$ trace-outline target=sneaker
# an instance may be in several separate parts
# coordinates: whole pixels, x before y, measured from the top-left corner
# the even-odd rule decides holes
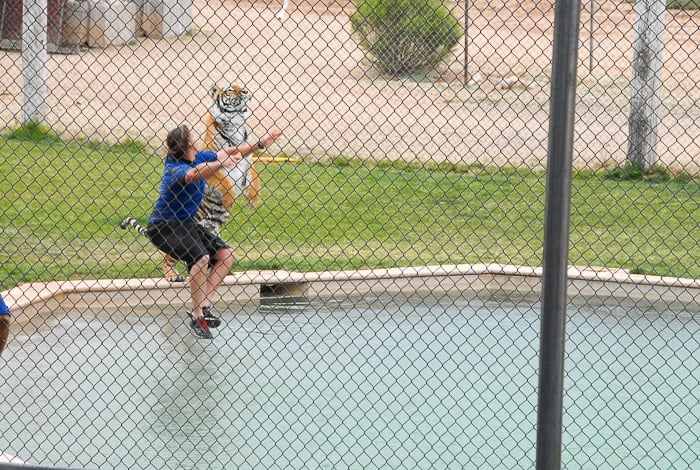
[[[207,324],[203,317],[198,319],[192,319],[190,322],[190,327],[195,337],[202,339],[213,339],[213,336],[207,325]]]
[[[211,306],[203,306],[202,309],[204,316],[205,321],[210,328],[217,328],[222,324],[221,318],[216,316],[213,311]]]
[[[203,306],[202,309],[205,320],[209,328],[218,328],[222,322],[220,317],[215,316],[210,306]],[[193,319],[192,310],[188,310],[187,313],[190,319]]]

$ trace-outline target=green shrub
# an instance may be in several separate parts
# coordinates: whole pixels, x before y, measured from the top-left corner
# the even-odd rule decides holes
[[[673,178],[669,170],[662,166],[658,165],[646,170],[643,165],[634,163],[628,163],[609,170],[603,174],[604,178],[620,181],[645,181],[653,183],[671,181]]]
[[[350,17],[351,24],[359,44],[365,51],[375,67],[382,73],[397,77],[426,72],[436,66],[449,52],[452,47],[456,45],[463,33],[459,20],[452,13],[440,0],[358,0],[356,10]]]
[[[700,0],[667,0],[667,9],[693,10],[697,10],[700,9]]]

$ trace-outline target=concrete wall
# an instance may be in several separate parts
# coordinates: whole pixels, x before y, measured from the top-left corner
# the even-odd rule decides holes
[[[192,0],[134,0],[140,7],[140,20],[137,27],[137,35],[158,38],[164,38],[181,36],[192,28]]]
[[[106,47],[110,45],[122,45],[127,44],[135,39],[136,24],[137,24],[136,18],[139,13],[137,4],[130,2],[126,2],[118,0],[107,2],[96,2],[90,12],[90,16],[88,22],[88,44],[93,47]]]
[[[282,301],[275,294],[307,297],[350,296],[373,292],[424,292],[434,295],[453,290],[488,298],[508,295],[510,299],[530,298],[534,301],[540,298],[543,268],[490,264],[409,267],[367,270],[323,272],[254,271],[238,272],[226,277],[219,291],[222,300],[245,302]],[[190,296],[189,289],[182,283],[171,283],[163,278],[148,279],[127,279],[39,282],[21,285],[2,293],[7,305],[19,321],[28,320],[34,315],[47,314],[65,309],[84,309],[97,302],[104,308],[119,308],[129,305],[161,305],[175,302],[188,303]],[[632,274],[624,270],[592,267],[570,267],[567,272],[570,301],[599,306],[612,298],[618,305],[651,306],[662,311],[669,308],[686,310],[695,315],[700,313],[700,280],[671,278]]]
[[[98,47],[119,46],[127,44],[139,37],[166,38],[181,36],[192,28],[192,12],[193,0],[51,0],[49,4],[50,31],[48,50],[52,51],[79,46]],[[10,0],[0,12],[0,47],[11,49],[19,49],[21,45],[22,4],[20,0]]]

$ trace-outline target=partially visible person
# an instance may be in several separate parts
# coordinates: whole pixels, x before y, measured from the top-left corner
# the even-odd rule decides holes
[[[204,196],[205,180],[223,168],[233,168],[243,158],[238,147],[228,147],[216,152],[208,150],[198,151],[194,135],[187,125],[182,125],[169,132],[166,138],[167,155],[158,197],[146,228],[146,235],[159,250],[185,264],[189,272],[189,283],[191,294],[192,310],[188,312],[192,333],[200,339],[213,339],[210,329],[218,327],[222,320],[213,313],[212,304],[216,292],[234,263],[234,254],[230,247],[216,234],[211,233],[196,222],[195,216]],[[261,145],[268,146],[282,134],[278,129],[274,129],[261,139]]]
[[[11,317],[10,312],[3,298],[0,292],[0,356],[7,342],[9,334],[9,330],[11,321]]]

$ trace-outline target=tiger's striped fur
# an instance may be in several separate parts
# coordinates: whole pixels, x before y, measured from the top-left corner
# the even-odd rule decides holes
[[[120,224],[121,229],[127,229],[129,225],[134,228],[140,235],[146,236],[146,228],[141,225],[138,220],[132,217],[126,217]]]
[[[222,193],[209,185],[206,185],[203,199],[195,216],[195,221],[205,229],[210,232],[220,236],[220,228],[226,223],[230,216],[229,211],[224,208]]]
[[[225,88],[213,87],[210,91],[212,102],[209,113],[204,141],[206,149],[217,151],[222,148],[239,146],[247,143],[248,134],[245,125],[250,113],[248,107],[252,99],[251,92],[237,85],[230,85]],[[244,195],[251,206],[256,207],[260,202],[260,181],[253,164],[253,155],[247,155],[233,168],[220,170],[208,180],[208,184],[220,190],[223,196],[224,207],[230,212],[236,197]]]

